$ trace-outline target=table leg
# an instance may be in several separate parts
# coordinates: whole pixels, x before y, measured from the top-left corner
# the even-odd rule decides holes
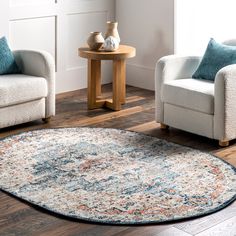
[[[113,63],[113,95],[112,102],[108,101],[106,101],[106,107],[107,107],[113,110],[117,111],[121,110],[121,105],[125,103],[126,85],[126,81],[125,60],[114,60]]]
[[[87,93],[88,101],[88,109],[93,109],[98,107],[98,105],[96,102],[96,98],[101,95],[101,61],[99,60],[94,60],[88,59],[88,95]]]
[[[121,72],[120,78],[121,88],[121,104],[125,104],[126,100],[126,65],[125,60],[121,60],[121,64],[120,68]]]
[[[121,108],[122,92],[122,82],[120,81],[124,78],[121,78],[121,73],[122,61],[120,60],[114,60],[113,63],[113,109],[117,111],[122,109]]]
[[[101,88],[101,61],[97,61],[98,66],[96,68],[97,72],[96,77],[96,97],[101,97],[102,93]]]

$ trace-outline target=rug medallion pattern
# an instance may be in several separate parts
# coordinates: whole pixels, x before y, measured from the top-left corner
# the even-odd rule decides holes
[[[9,137],[0,141],[0,188],[5,191],[25,200],[49,210],[69,217],[96,222],[119,224],[140,224],[153,223],[176,220],[208,214],[224,207],[236,198],[236,172],[232,166],[209,154],[138,133],[113,129],[91,128],[63,128],[32,131]]]

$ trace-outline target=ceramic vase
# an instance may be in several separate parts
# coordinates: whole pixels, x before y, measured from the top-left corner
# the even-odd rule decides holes
[[[90,49],[93,50],[98,51],[103,46],[104,40],[104,39],[101,32],[91,32],[89,38],[87,39],[87,43]]]
[[[115,37],[118,41],[120,44],[120,39],[118,31],[118,22],[115,22],[107,21],[107,30],[105,35],[105,39],[109,37],[110,36],[111,36]]]

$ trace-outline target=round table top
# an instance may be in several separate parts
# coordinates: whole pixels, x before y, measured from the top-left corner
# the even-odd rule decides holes
[[[136,54],[136,49],[133,47],[125,45],[120,45],[118,50],[117,50],[113,52],[108,52],[103,50],[95,51],[92,50],[87,47],[83,47],[79,48],[79,56],[84,58],[96,60],[121,60],[134,57]]]

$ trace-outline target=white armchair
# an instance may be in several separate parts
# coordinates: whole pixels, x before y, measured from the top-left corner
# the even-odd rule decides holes
[[[155,74],[156,89],[156,121],[161,123],[161,128],[164,129],[170,126],[213,139],[219,140],[219,146],[228,146],[230,140],[236,139],[236,65],[227,66],[221,69],[216,75],[215,82],[206,80],[195,79],[191,78],[201,61],[201,57],[175,56],[165,56],[157,62]],[[229,41],[227,45],[236,45],[235,41]]]
[[[47,123],[50,118],[55,115],[55,67],[54,60],[49,53],[42,51],[19,50],[13,52],[17,63],[23,74],[16,74],[0,75],[0,128],[11,126],[39,119],[43,119]]]

